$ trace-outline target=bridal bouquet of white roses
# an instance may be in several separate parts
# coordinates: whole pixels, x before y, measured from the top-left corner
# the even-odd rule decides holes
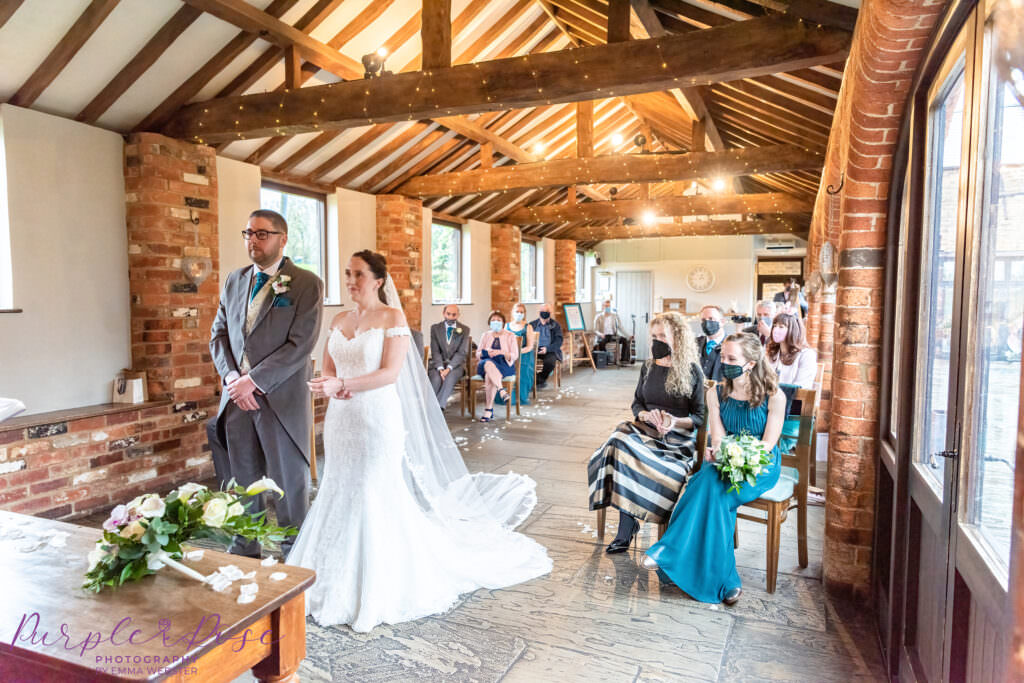
[[[770,457],[762,442],[749,434],[726,435],[720,443],[716,459],[713,464],[719,472],[721,479],[730,483],[728,492],[738,491],[744,483],[755,485],[757,476],[771,463]]]
[[[195,483],[184,484],[163,497],[153,493],[143,494],[125,505],[117,505],[103,524],[103,537],[88,555],[89,567],[82,587],[98,593],[105,586],[115,587],[151,574],[166,565],[204,582],[202,575],[178,562],[183,556],[182,544],[194,539],[209,538],[227,545],[235,535],[267,544],[276,544],[298,532],[294,527],[283,528],[267,523],[264,512],[253,514],[247,513],[241,501],[243,497],[256,495],[268,490],[276,492],[283,497],[283,491],[270,478],[264,478],[247,487],[237,486],[233,479],[223,491],[212,491],[205,486]]]

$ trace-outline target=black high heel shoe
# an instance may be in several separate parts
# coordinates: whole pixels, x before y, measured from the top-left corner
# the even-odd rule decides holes
[[[624,552],[628,549],[640,528],[640,523],[635,519],[631,517],[633,527],[627,539],[623,539],[618,536],[608,545],[605,552],[608,554],[616,554]],[[619,523],[622,524],[622,519]]]

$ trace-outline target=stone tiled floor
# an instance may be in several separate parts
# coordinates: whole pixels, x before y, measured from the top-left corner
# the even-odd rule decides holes
[[[323,628],[308,621],[307,658],[299,672],[304,681],[760,681],[857,681],[884,680],[870,616],[852,606],[832,603],[820,584],[823,508],[810,508],[810,567],[801,570],[796,559],[795,514],[784,525],[777,592],[765,592],[764,527],[742,521],[737,559],[745,591],[735,607],[698,603],[639,566],[642,551],[653,541],[649,524],[638,535],[638,547],[623,555],[607,556],[593,529],[596,516],[588,511],[585,464],[592,451],[627,413],[638,370],[624,368],[566,374],[562,390],[549,388],[513,422],[474,423],[450,410],[449,422],[471,470],[526,472],[538,482],[539,505],[520,529],[547,547],[555,563],[552,574],[509,589],[471,593],[446,614],[357,634],[345,627]],[[615,515],[609,515],[608,541],[614,533]]]

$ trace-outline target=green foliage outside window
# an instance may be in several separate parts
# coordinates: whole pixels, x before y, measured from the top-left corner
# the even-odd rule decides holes
[[[284,253],[298,266],[308,270],[324,279],[324,244],[325,200],[287,192],[264,186],[261,190],[261,208],[273,210],[281,214],[287,222],[289,228],[288,241]]]

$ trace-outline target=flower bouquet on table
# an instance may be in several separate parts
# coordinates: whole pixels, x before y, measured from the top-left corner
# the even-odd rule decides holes
[[[772,462],[763,442],[749,434],[744,433],[740,435],[726,435],[720,443],[716,459],[712,464],[717,469],[722,480],[731,483],[726,492],[738,492],[744,483],[755,485],[757,476]]]
[[[232,480],[223,491],[213,491],[198,483],[186,483],[163,497],[153,493],[143,494],[125,505],[117,505],[103,524],[103,537],[88,555],[89,567],[82,587],[97,592],[108,586],[115,587],[151,574],[166,565],[202,582],[207,582],[207,578],[178,561],[184,558],[182,544],[194,539],[207,538],[228,545],[236,535],[265,544],[277,544],[298,532],[294,527],[283,528],[267,523],[264,510],[252,515],[245,510],[241,499],[271,490],[283,497],[283,491],[270,478],[264,478],[246,487],[239,486]]]

